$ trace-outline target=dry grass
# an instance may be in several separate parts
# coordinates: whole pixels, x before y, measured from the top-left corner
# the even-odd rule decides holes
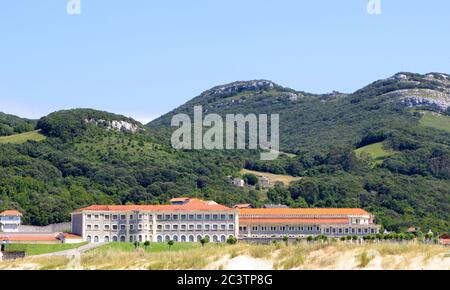
[[[264,176],[268,177],[272,186],[276,184],[276,182],[281,182],[285,185],[287,186],[292,182],[302,179],[301,177],[295,177],[288,175],[280,175],[262,172],[244,169],[239,173],[244,174],[253,174],[257,176]]]
[[[282,243],[263,245],[255,244],[219,245],[209,244],[204,247],[190,248],[179,251],[146,252],[142,249],[127,251],[111,248],[104,250],[94,250],[83,255],[79,262],[62,258],[30,258],[8,262],[0,262],[0,269],[67,269],[71,268],[82,269],[141,269],[156,270],[179,269],[193,270],[202,269],[227,269],[227,265],[231,260],[244,258],[248,263],[249,270],[266,260],[275,269],[423,269],[435,268],[440,269],[450,269],[450,258],[446,256],[448,248],[436,245],[429,245],[410,243],[397,244],[393,243],[365,244],[330,243],[311,243],[301,242],[286,246]]]

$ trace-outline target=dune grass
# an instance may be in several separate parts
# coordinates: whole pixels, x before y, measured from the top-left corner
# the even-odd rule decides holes
[[[133,243],[110,243],[97,248],[90,251],[102,252],[111,250],[119,252],[133,252],[140,249],[147,253],[161,252],[168,251],[180,251],[192,249],[197,248],[202,246],[198,243],[175,243],[170,249],[167,243],[151,243],[147,248],[141,243],[137,250]]]
[[[0,144],[20,144],[24,143],[28,141],[42,141],[46,139],[46,137],[45,136],[41,134],[39,130],[35,130],[37,131],[34,131],[18,134],[7,136],[0,137]]]
[[[87,243],[81,243],[79,244],[14,244],[6,245],[5,248],[6,251],[14,252],[18,251],[22,252],[22,251],[26,252],[26,256],[30,256],[51,253],[68,250],[77,248],[82,246]]]
[[[175,269],[190,270],[213,269],[226,269],[229,261],[235,258],[243,258],[255,264],[265,261],[275,269],[430,269],[450,269],[450,258],[446,257],[449,248],[437,245],[429,245],[411,242],[395,243],[387,242],[360,244],[343,242],[325,243],[309,243],[304,241],[287,245],[283,243],[271,244],[266,245],[241,243],[236,245],[214,244],[208,244],[203,247],[199,245],[186,246],[175,249],[176,243],[170,251],[161,244],[151,249],[138,248],[130,247],[130,244],[113,244],[90,251],[82,256],[76,269],[99,269],[103,270],[118,269],[169,270]],[[4,268],[67,269],[71,268],[71,260],[35,258],[31,258],[9,262],[0,262],[0,269]]]

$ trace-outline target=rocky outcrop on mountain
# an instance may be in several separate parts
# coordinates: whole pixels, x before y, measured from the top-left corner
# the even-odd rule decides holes
[[[109,121],[101,119],[97,120],[98,119],[85,119],[85,122],[89,124],[93,124],[99,126],[104,127],[109,130],[114,130],[125,131],[133,133],[135,133],[139,130],[139,126],[122,120],[115,120]]]
[[[235,94],[248,91],[252,91],[267,90],[275,88],[277,86],[273,82],[265,80],[258,81],[236,82],[226,85],[215,87],[206,93],[212,95],[231,94]]]

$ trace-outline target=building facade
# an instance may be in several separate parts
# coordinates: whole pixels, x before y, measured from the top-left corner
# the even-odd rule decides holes
[[[232,209],[211,201],[186,198],[171,199],[171,205],[140,205],[112,206],[96,205],[82,209],[72,213],[72,233],[81,237],[83,241],[96,243],[119,242],[166,242],[170,240],[177,242],[198,242],[203,238],[208,238],[210,242],[220,243],[226,242],[229,237],[234,237],[244,241],[264,242],[287,237],[294,239],[322,235],[333,237],[374,235],[379,233],[381,227],[374,223],[373,216],[361,209],[294,209],[281,207],[265,208],[253,208],[249,206],[238,206]]]
[[[292,239],[323,235],[330,237],[357,236],[374,235],[379,233],[381,227],[373,223],[373,217],[367,212],[361,209],[301,209],[279,208],[264,208],[262,209],[243,209],[239,210],[239,239],[243,240],[258,241],[281,239],[285,237]]]
[[[206,237],[212,242],[225,242],[230,237],[238,237],[238,211],[218,204],[214,202],[187,198],[183,200],[173,199],[171,205],[139,205],[121,206],[91,206],[72,213],[72,233],[81,236],[84,241],[96,243],[119,242],[163,242],[171,240],[178,242],[197,242]]]
[[[20,227],[21,223],[22,214],[18,211],[14,210],[7,210],[0,213],[0,232],[11,233],[18,232]]]

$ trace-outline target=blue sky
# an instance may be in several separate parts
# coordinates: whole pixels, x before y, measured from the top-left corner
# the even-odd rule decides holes
[[[66,13],[67,0],[6,0],[0,2],[0,111],[35,119],[56,110],[80,107],[89,107],[124,114],[145,122],[171,110],[210,87],[238,80],[269,79],[281,85],[316,93],[323,93],[335,90],[351,92],[375,80],[387,77],[399,71],[450,73],[449,49],[450,45],[450,0],[382,0],[382,15],[368,15],[366,11],[367,0],[309,0],[159,0],[81,0],[81,15],[71,16]]]

